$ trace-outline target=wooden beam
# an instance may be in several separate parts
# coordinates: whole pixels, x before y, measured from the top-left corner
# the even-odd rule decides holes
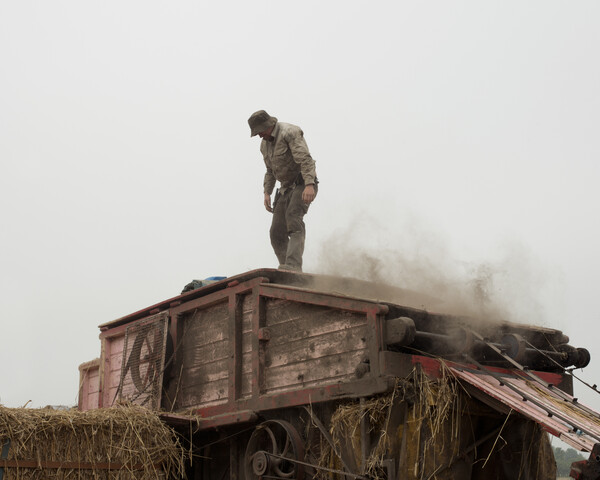
[[[259,290],[259,295],[265,297],[278,298],[302,303],[318,305],[355,312],[366,313],[372,313],[375,315],[384,315],[388,313],[389,309],[387,305],[378,303],[373,301],[363,300],[335,294],[318,292],[290,286],[277,284],[261,284]]]
[[[231,293],[229,297],[229,342],[230,350],[229,373],[229,383],[228,387],[229,399],[230,404],[233,405],[236,400],[241,397],[242,367],[242,323],[244,294]]]

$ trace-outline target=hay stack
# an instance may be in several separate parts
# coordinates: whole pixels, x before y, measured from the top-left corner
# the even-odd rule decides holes
[[[439,378],[432,378],[416,368],[407,378],[399,379],[393,393],[358,401],[350,401],[339,405],[331,417],[330,433],[336,451],[327,444],[320,448],[319,466],[339,470],[343,467],[337,452],[345,452],[355,459],[356,472],[374,480],[387,479],[385,462],[392,460],[397,478],[409,480],[452,480],[456,478],[479,480],[491,478],[506,479],[522,478],[544,480],[556,478],[556,469],[550,444],[546,433],[534,422],[511,411],[508,415],[494,410],[476,399],[469,396],[442,363]],[[317,477],[321,480],[333,478],[325,471],[319,471]],[[361,422],[365,422],[368,429],[368,435],[361,435]],[[363,436],[368,443],[363,452]],[[343,475],[335,475],[335,479],[343,479]]]
[[[0,450],[10,440],[4,476],[4,480],[57,479],[95,479],[118,480],[179,478],[183,475],[184,451],[172,430],[160,421],[156,413],[141,407],[129,405],[82,412],[74,410],[61,411],[48,408],[43,409],[7,408],[0,405]],[[4,462],[0,459],[0,469]]]
[[[416,369],[407,378],[399,379],[393,392],[368,399],[362,403],[355,401],[339,405],[331,418],[330,433],[338,451],[350,452],[355,459],[358,470],[370,478],[378,480],[386,477],[383,464],[386,457],[397,457],[403,478],[421,478],[416,472],[421,470],[425,461],[432,465],[455,454],[458,445],[455,441],[458,434],[458,419],[459,411],[457,402],[459,397],[456,384],[447,374],[446,369],[442,367],[442,377],[434,380]],[[339,469],[341,466],[333,451],[326,446],[321,451],[320,466]],[[363,418],[367,420],[370,439],[370,450],[363,462],[361,449],[361,422]],[[405,405],[404,424],[391,426],[392,409],[403,409]],[[407,438],[404,442],[403,453],[399,453],[403,435]],[[320,479],[328,478],[320,473]]]

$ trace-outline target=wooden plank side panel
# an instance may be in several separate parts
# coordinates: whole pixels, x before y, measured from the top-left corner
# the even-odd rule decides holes
[[[243,305],[242,318],[242,370],[241,393],[241,398],[250,398],[252,391],[252,374],[252,360],[251,356],[252,344],[252,316],[254,312],[255,302],[255,297],[252,295],[246,295]]]
[[[228,300],[226,296],[222,302],[183,316],[183,334],[181,347],[183,364],[182,368],[181,387],[176,406],[177,409],[196,407],[203,407],[223,403],[228,400],[229,364],[230,359],[229,342],[229,315]]]
[[[224,378],[197,384],[192,386],[182,387],[180,394],[182,400],[177,405],[177,409],[186,409],[194,407],[199,408],[207,407],[222,404],[228,402],[228,377]]]
[[[269,343],[265,357],[267,366],[273,368],[288,365],[296,365],[301,366],[306,361],[338,355],[348,352],[359,351],[366,352],[366,343],[367,327],[364,325],[359,327],[347,328],[329,333],[313,335],[309,334],[303,339],[288,340],[283,333],[273,337],[274,341]]]
[[[269,299],[267,303],[266,326],[272,328],[283,325],[286,330],[286,335],[291,339],[299,339],[315,332],[324,333],[366,324],[366,318],[365,314],[328,307],[301,303],[279,299]]]
[[[265,379],[265,393],[268,394],[300,388],[305,388],[357,380],[355,373],[355,368],[365,357],[365,350],[346,352],[316,359],[309,359],[300,363],[271,368],[267,368]]]
[[[244,333],[243,340],[242,370],[242,379],[241,386],[242,398],[250,398],[252,391],[252,361],[251,352],[252,346],[251,342],[252,336],[252,332],[247,332],[249,333]]]
[[[272,299],[267,302],[266,319],[266,327],[269,331],[270,339],[265,345],[265,376],[264,393],[272,393],[297,388],[322,385],[346,381],[356,380],[355,370],[360,362],[369,357],[367,315],[328,307],[299,303],[286,300]]]
[[[252,295],[249,294],[244,296],[243,304],[242,309],[242,332],[244,333],[251,332],[252,328],[252,315],[254,311],[255,299],[256,298]]]
[[[100,385],[99,360],[93,365],[87,366],[84,368],[80,367],[80,388],[78,408],[82,411],[98,408],[99,404]]]
[[[99,402],[99,368],[96,368],[88,370],[88,385],[87,389],[85,402],[87,409],[98,408]]]
[[[125,333],[123,335],[107,337],[105,340],[106,349],[105,350],[105,367],[103,373],[103,407],[108,407],[113,405],[120,380],[121,368],[123,360],[123,353]]]

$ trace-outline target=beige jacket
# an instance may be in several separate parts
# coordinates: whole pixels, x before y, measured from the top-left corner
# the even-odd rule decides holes
[[[266,171],[264,179],[264,193],[272,194],[276,181],[280,181],[282,190],[289,188],[295,181],[300,173],[306,185],[315,183],[316,177],[315,163],[310,154],[301,129],[297,126],[278,121],[271,135],[275,137],[273,141],[262,140],[260,148],[266,167]]]

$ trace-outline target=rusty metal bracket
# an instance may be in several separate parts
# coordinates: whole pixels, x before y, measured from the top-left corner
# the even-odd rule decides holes
[[[382,464],[386,471],[387,475],[387,479],[395,479],[396,477],[395,461],[392,457],[387,459],[383,460]]]

